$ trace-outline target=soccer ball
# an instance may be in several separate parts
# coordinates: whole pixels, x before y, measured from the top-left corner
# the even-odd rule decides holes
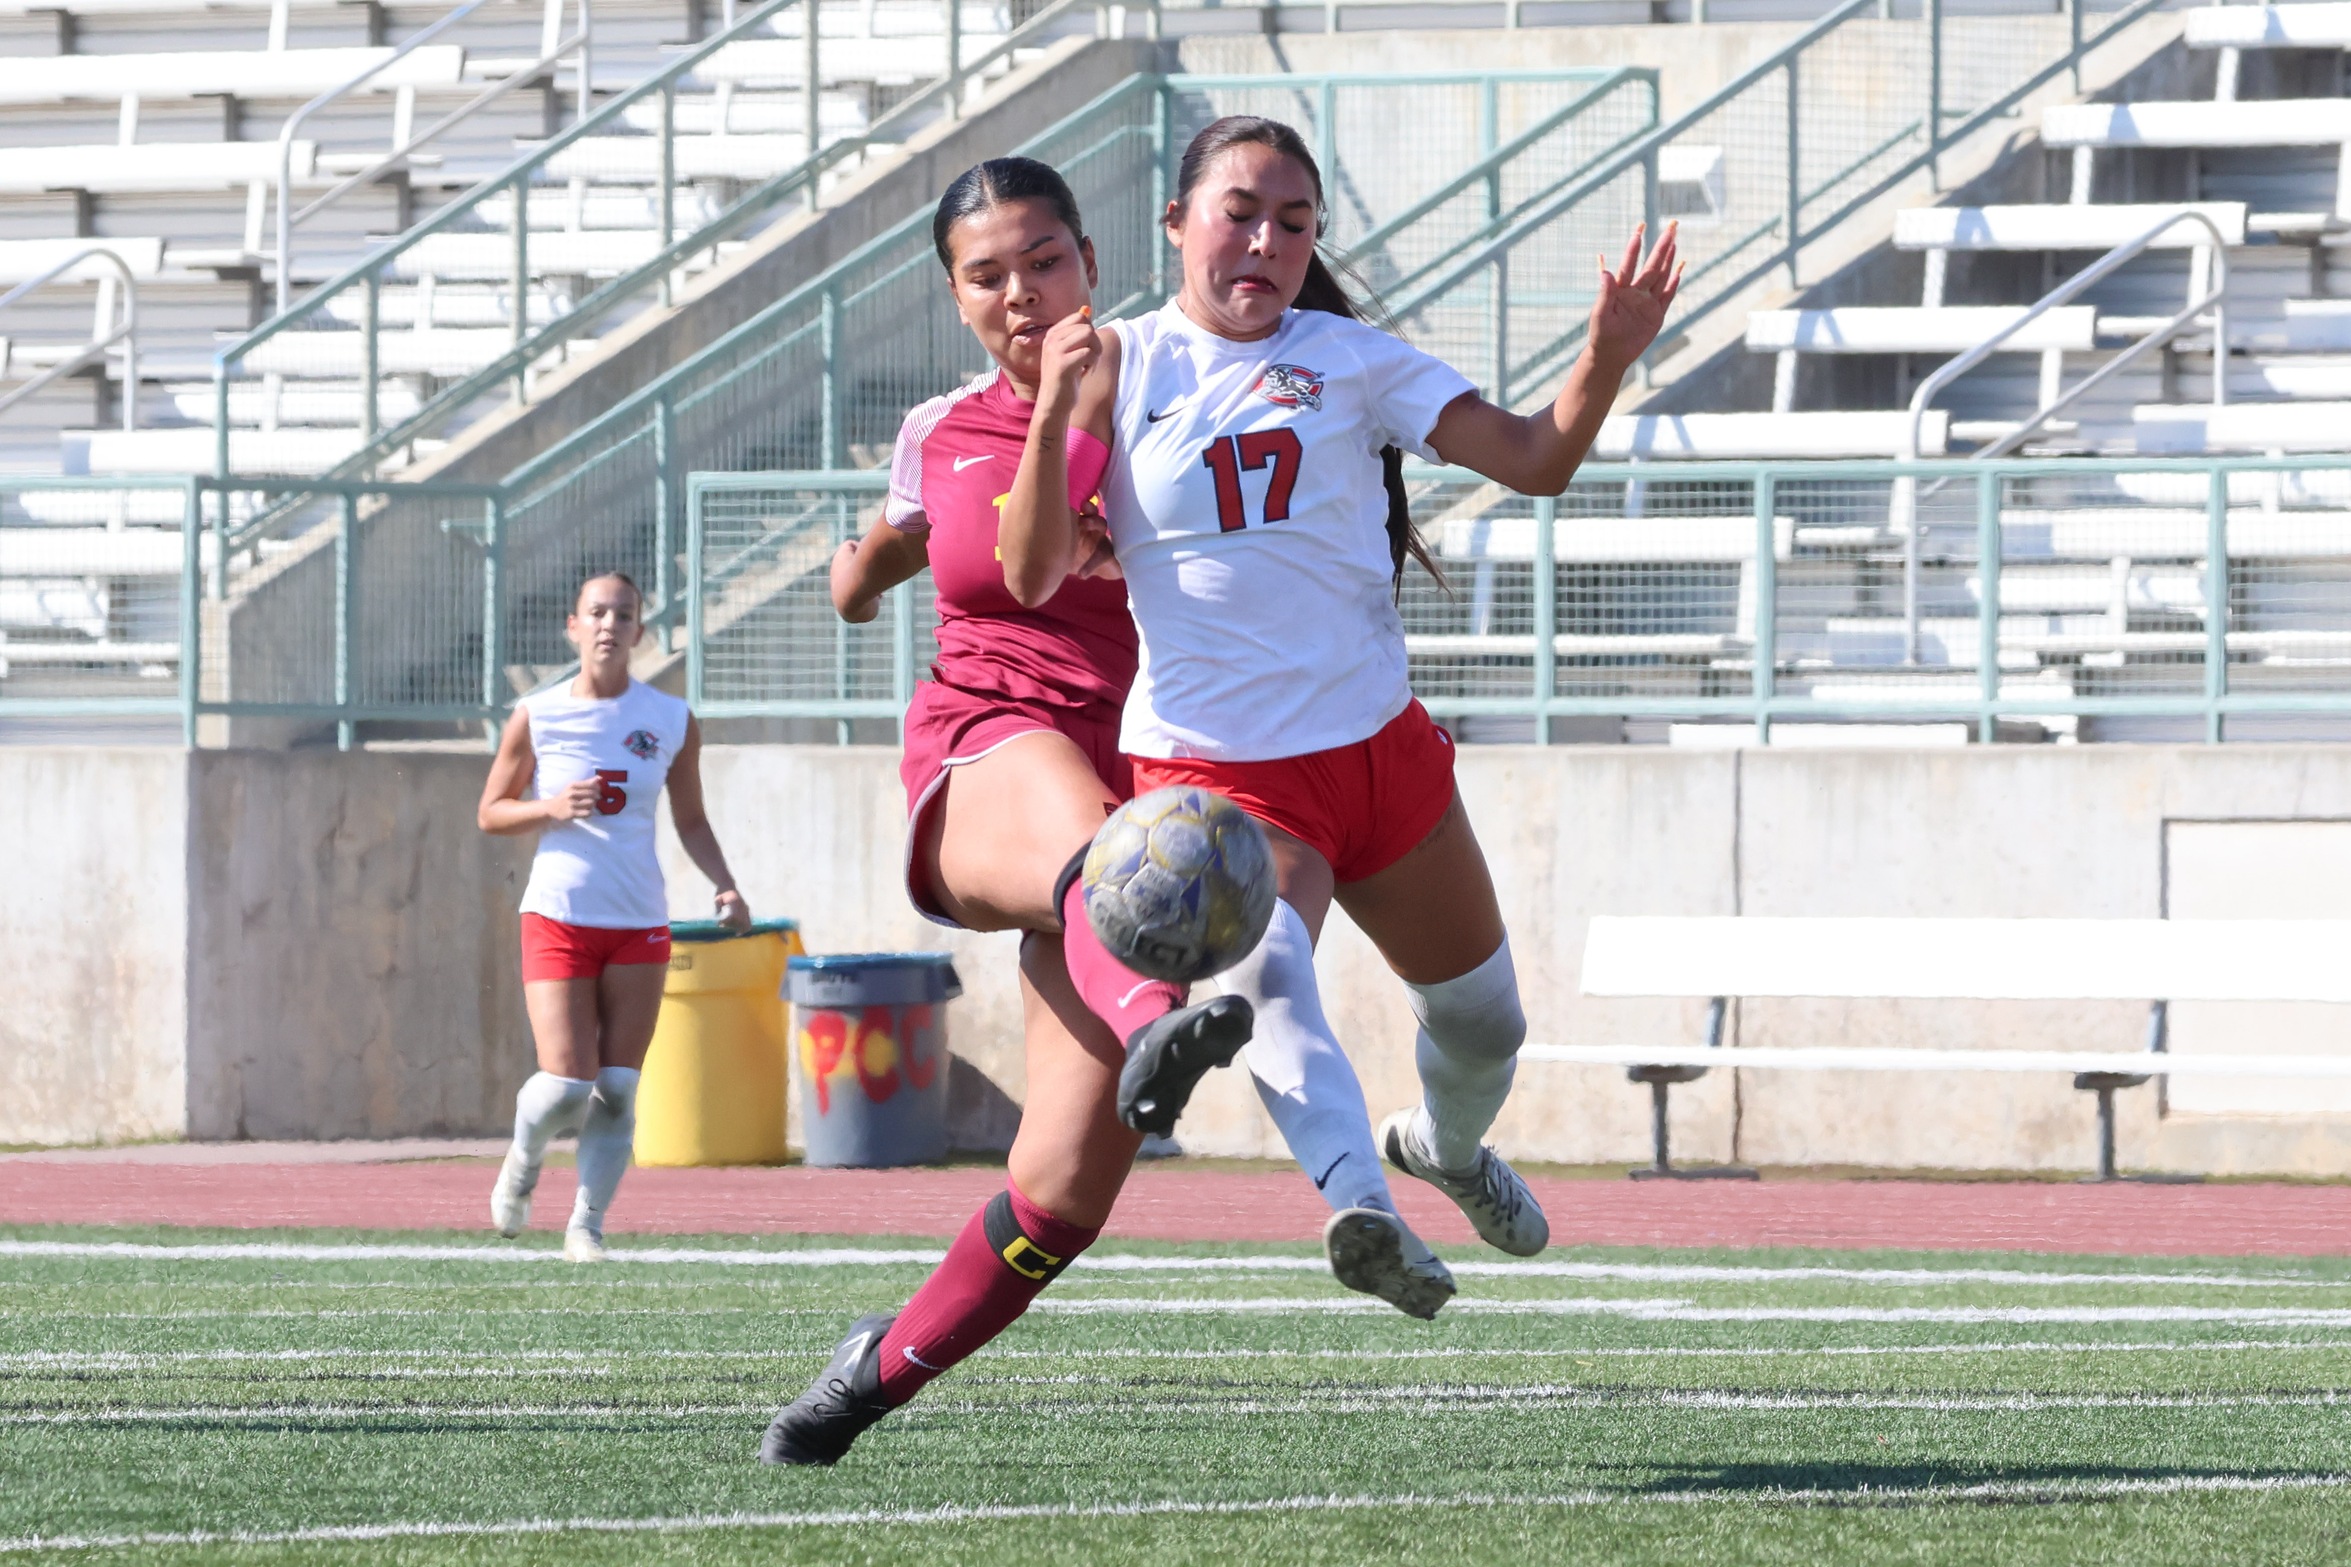
[[[1187,984],[1227,970],[1249,954],[1262,938],[1272,916],[1277,886],[1268,842],[1260,826],[1230,800],[1196,787],[1169,787],[1140,796],[1115,810],[1094,837],[1082,864],[1083,897],[1090,927],[1106,948],[1134,971],[1152,978]]]

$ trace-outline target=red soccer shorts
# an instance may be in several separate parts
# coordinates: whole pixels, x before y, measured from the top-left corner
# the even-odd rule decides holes
[[[599,977],[610,966],[668,963],[671,953],[670,933],[667,925],[636,929],[618,929],[573,925],[526,912],[521,915],[522,978],[525,983]]]
[[[1324,856],[1341,884],[1360,881],[1394,864],[1429,835],[1442,819],[1454,795],[1453,742],[1416,700],[1372,737],[1353,744],[1291,758],[1239,762],[1204,759],[1132,758],[1136,794],[1168,786],[1194,786],[1225,796],[1259,820],[1299,838]]]

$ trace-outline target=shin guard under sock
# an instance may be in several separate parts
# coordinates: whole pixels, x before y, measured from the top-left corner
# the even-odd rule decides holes
[[[879,1347],[879,1378],[883,1400],[893,1405],[904,1403],[932,1379],[989,1342],[1013,1322],[1060,1272],[1101,1234],[1099,1229],[1071,1225],[1035,1206],[1010,1184],[967,1222],[939,1266],[898,1315]]]

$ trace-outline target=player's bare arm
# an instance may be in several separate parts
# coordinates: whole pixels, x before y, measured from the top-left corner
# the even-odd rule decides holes
[[[666,777],[672,817],[683,850],[715,888],[714,905],[719,923],[737,934],[750,928],[753,916],[748,905],[740,893],[707,816],[699,770],[701,739],[698,721],[689,716],[684,739]]]
[[[920,574],[928,565],[928,542],[926,534],[908,531],[877,521],[862,539],[844,540],[830,563],[829,581],[832,604],[841,619],[854,625],[870,622],[877,616],[883,594]]]
[[[1109,445],[1116,385],[1117,338],[1093,325],[1090,307],[1048,329],[1040,351],[1038,396],[1019,470],[1003,510],[999,536],[1007,589],[1024,606],[1035,607],[1051,597],[1067,577],[1094,564],[1107,542],[1098,527],[1090,527],[1069,504],[1067,439],[1073,425]]]
[[[484,833],[509,837],[535,831],[549,823],[585,819],[595,812],[597,785],[593,779],[578,782],[545,799],[523,799],[535,770],[528,715],[519,708],[508,719],[477,812],[477,824]]]
[[[1657,336],[1680,283],[1676,226],[1671,224],[1644,257],[1645,225],[1636,225],[1619,265],[1612,270],[1603,257],[1586,343],[1557,399],[1549,408],[1527,416],[1516,415],[1471,393],[1445,407],[1428,443],[1446,462],[1467,467],[1525,494],[1554,495],[1563,491],[1586,456],[1615,400],[1624,377]]]

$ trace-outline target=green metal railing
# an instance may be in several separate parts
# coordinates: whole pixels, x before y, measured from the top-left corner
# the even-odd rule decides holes
[[[1415,570],[1402,600],[1414,688],[1432,711],[1453,718],[1523,721],[1523,739],[1549,740],[1552,720],[1586,718],[1745,721],[1961,720],[1991,739],[2003,719],[2061,727],[2182,719],[2216,742],[2231,722],[2351,711],[2351,455],[2339,458],[1590,464],[1560,498],[1516,497],[1462,470],[1414,470],[1415,509],[1453,583],[1446,592]],[[877,517],[887,475],[854,471],[691,476],[686,536],[687,692],[708,717],[896,718],[932,652],[927,578],[894,591],[876,623],[849,627],[831,613],[825,570],[834,549]],[[1948,481],[1920,505],[1918,550],[1892,520],[1894,486],[1903,479]],[[1913,553],[1922,564],[1923,652],[1911,659],[1902,572]]]
[[[824,178],[874,148],[906,134],[928,113],[957,111],[966,84],[1023,49],[1056,35],[1072,12],[1126,10],[1117,0],[1052,0],[994,45],[968,60],[960,56],[960,0],[941,0],[949,12],[949,69],[878,117],[862,132],[814,145],[801,163],[755,184],[712,218],[678,234],[675,211],[675,107],[681,86],[720,49],[761,35],[780,12],[802,10],[804,30],[812,26],[822,0],[766,0],[722,31],[552,137],[220,352],[215,370],[216,475],[232,474],[229,408],[232,386],[255,378],[244,366],[274,344],[299,350],[303,334],[357,335],[361,343],[362,439],[358,449],[327,472],[330,479],[369,477],[386,458],[421,439],[438,436],[507,395],[529,401],[533,368],[558,361],[565,345],[635,308],[669,303],[675,279],[693,259],[742,234],[793,199],[811,199]],[[549,201],[563,194],[550,186],[550,164],[585,137],[624,130],[632,107],[658,101],[657,251],[594,289],[563,313],[534,327],[531,320],[530,203],[534,190]],[[407,417],[386,426],[378,410],[384,335],[380,309],[384,286],[402,274],[404,259],[433,238],[484,229],[505,229],[512,260],[508,279],[511,344],[501,354],[440,388]],[[1142,0],[1134,8],[1156,37],[1157,0]],[[824,39],[816,35],[807,74],[816,81]],[[486,221],[484,209],[500,202],[508,208],[504,224]],[[265,528],[283,518],[266,510],[251,526]],[[355,313],[356,329],[341,319]]]

